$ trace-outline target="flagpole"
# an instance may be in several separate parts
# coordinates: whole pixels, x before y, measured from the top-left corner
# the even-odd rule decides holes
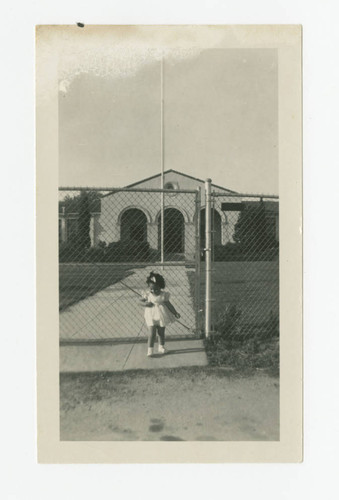
[[[161,193],[161,263],[164,264],[164,191],[163,193],[164,187],[164,107],[163,84],[164,86],[163,77],[163,55],[161,61],[161,188],[162,192]],[[164,269],[163,265],[161,269]]]

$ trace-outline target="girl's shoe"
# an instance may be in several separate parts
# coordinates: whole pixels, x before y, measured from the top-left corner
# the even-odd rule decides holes
[[[148,357],[149,355],[149,357],[153,355],[153,348],[148,348],[147,355]]]
[[[160,354],[164,354],[166,353],[166,349],[165,346],[159,345],[158,347],[158,351]]]

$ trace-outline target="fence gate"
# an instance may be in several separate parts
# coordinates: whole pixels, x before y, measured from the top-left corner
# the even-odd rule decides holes
[[[200,190],[125,189],[113,188],[59,188],[59,308],[60,342],[88,342],[146,340],[147,331],[144,319],[144,310],[140,305],[139,296],[146,288],[146,278],[152,270],[163,275],[166,282],[166,289],[171,295],[170,300],[181,315],[180,320],[166,329],[166,338],[194,337],[200,334]]]
[[[211,191],[211,183],[206,180],[206,213],[204,233],[202,240],[205,250],[206,311],[205,322],[206,335],[217,332],[226,338],[242,340],[246,338],[270,338],[279,336],[279,200],[277,196],[229,194],[221,191]]]

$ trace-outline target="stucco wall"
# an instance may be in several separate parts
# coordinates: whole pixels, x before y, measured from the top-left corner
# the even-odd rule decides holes
[[[98,240],[104,241],[108,243],[119,240],[121,235],[121,216],[127,209],[136,208],[140,210],[145,214],[147,222],[147,239],[151,247],[157,249],[158,247],[158,220],[161,210],[161,197],[160,193],[134,192],[117,192],[102,199],[101,206],[101,214],[98,222],[100,226],[97,232],[98,236]],[[184,219],[185,235],[185,252],[191,254],[194,249],[195,241],[195,233],[194,228],[196,204],[195,203],[195,194],[189,194],[177,193],[173,195],[165,195],[165,208],[174,208],[180,211]]]
[[[100,228],[96,231],[97,239],[108,243],[119,240],[121,229],[120,225],[121,217],[125,210],[138,207],[147,217],[147,240],[152,248],[158,248],[158,222],[161,206],[161,193],[133,192],[126,192],[122,191],[107,196],[101,200],[101,215],[98,221]],[[195,247],[195,236],[196,198],[194,193],[178,193],[165,194],[164,204],[165,208],[175,208],[182,213],[185,223],[185,257],[190,258]],[[199,186],[201,190],[201,208],[205,206],[205,195],[204,182],[181,175],[174,172],[167,172],[163,183],[172,182],[181,190],[196,190]],[[221,217],[221,240],[222,244],[233,241],[232,236],[239,213],[232,212],[231,218],[221,210],[221,203],[226,200],[223,198],[215,198],[214,207]],[[161,176],[137,184],[134,189],[160,189]],[[227,191],[212,185],[212,190],[222,192],[227,196]]]
[[[120,191],[103,197],[101,201],[101,213],[93,214],[90,233],[92,245],[96,245],[101,241],[108,243],[119,241],[121,237],[121,218],[124,212],[129,209],[139,209],[145,214],[147,222],[147,240],[152,248],[158,249],[158,224],[161,208],[161,193],[156,193],[125,191]],[[193,258],[195,246],[196,198],[195,193],[179,193],[165,193],[164,199],[165,208],[174,208],[180,211],[184,219],[184,243],[186,258]],[[224,196],[213,198],[213,207],[219,213],[221,221],[221,235],[215,239],[223,244],[233,241],[234,227],[241,212],[222,212],[221,204],[227,201],[236,203],[242,201],[241,197],[231,196],[227,196],[230,192],[212,184],[212,191],[224,193]],[[200,187],[201,191],[201,209],[205,207],[205,195],[204,182],[172,171],[165,173],[164,183],[172,182],[181,190],[196,190]],[[143,181],[132,187],[132,189],[160,189],[161,179],[157,177]],[[278,218],[278,203],[267,202],[267,209]],[[65,221],[62,220],[61,234],[63,242],[66,236]],[[276,228],[276,237],[278,240],[278,222]],[[202,233],[201,240],[205,239]]]

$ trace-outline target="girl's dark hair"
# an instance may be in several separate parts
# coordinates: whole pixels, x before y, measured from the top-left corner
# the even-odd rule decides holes
[[[152,271],[148,277],[146,281],[147,285],[150,285],[151,283],[155,283],[159,288],[164,289],[165,287],[165,281],[162,275],[157,273],[155,273]]]

